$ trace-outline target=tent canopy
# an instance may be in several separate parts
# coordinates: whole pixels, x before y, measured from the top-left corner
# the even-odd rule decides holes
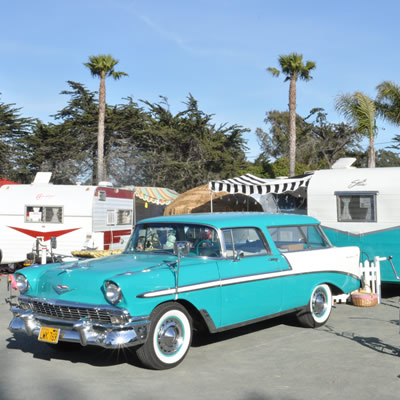
[[[259,194],[261,195],[269,193],[281,194],[290,191],[294,191],[301,187],[307,187],[312,176],[312,173],[290,178],[274,179],[267,179],[259,178],[253,175],[249,174],[227,180],[213,181],[209,182],[209,188],[211,192],[227,192],[232,194],[236,193],[240,193],[248,195]]]
[[[125,188],[132,189],[135,193],[135,196],[147,202],[159,205],[167,205],[171,203],[175,199],[180,195],[175,191],[167,188],[153,187],[143,187],[129,186]]]

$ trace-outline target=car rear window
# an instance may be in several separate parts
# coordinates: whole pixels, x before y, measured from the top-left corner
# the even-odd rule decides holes
[[[282,252],[300,251],[325,248],[330,247],[330,244],[318,226],[312,225],[298,225],[296,226],[291,226],[269,227],[268,230],[275,245]]]

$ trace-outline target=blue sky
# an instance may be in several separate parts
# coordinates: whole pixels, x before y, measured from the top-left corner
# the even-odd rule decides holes
[[[17,104],[23,116],[36,117],[48,123],[52,120],[50,116],[65,106],[69,98],[59,92],[68,88],[66,80],[83,83],[90,90],[98,90],[98,82],[83,65],[90,55],[109,54],[120,61],[116,69],[130,74],[119,81],[107,80],[107,103],[112,104],[122,103],[126,96],[157,102],[160,95],[168,97],[172,112],[180,111],[189,92],[197,99],[201,110],[213,115],[216,123],[238,124],[251,129],[251,133],[245,135],[249,145],[248,159],[253,160],[261,152],[254,133],[257,127],[265,129],[265,112],[275,109],[285,112],[288,102],[288,83],[266,72],[266,67],[278,67],[277,56],[295,51],[317,64],[311,82],[298,82],[297,96],[298,114],[305,116],[313,107],[324,107],[331,123],[343,120],[334,110],[334,98],[339,94],[360,91],[374,98],[376,94],[375,87],[385,79],[400,83],[399,23],[400,2],[395,0],[372,1],[368,0],[303,1],[237,0],[111,0],[20,0],[13,2],[2,0],[0,19],[0,102]],[[400,129],[378,121],[377,149],[387,146]]]

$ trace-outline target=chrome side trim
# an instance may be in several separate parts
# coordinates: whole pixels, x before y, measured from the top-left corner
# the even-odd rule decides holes
[[[298,307],[273,314],[242,322],[217,328],[216,327],[213,321],[206,310],[202,309],[201,308],[200,312],[203,317],[210,332],[210,333],[214,333],[221,332],[232,329],[237,328],[256,323],[271,319],[288,314],[295,313],[302,310],[306,309],[307,305]]]
[[[258,281],[265,280],[296,276],[314,274],[327,274],[331,273],[349,276],[357,280],[361,279],[357,276],[346,272],[336,271],[334,270],[293,273],[291,269],[278,272],[273,272],[229,278],[225,279],[189,285],[179,287],[177,291],[180,294],[194,291],[214,288]],[[176,288],[167,288],[165,289],[143,293],[136,296],[138,298],[150,298],[176,294]]]

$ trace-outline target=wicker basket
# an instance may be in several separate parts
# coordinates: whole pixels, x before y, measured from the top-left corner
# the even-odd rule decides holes
[[[378,301],[378,295],[373,293],[365,293],[357,292],[351,294],[351,298],[353,305],[361,307],[372,307],[377,305]]]

